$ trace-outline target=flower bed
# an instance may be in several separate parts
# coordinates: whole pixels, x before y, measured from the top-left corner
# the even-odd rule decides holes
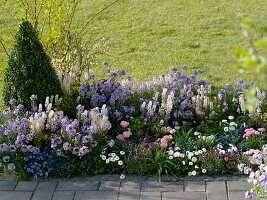
[[[212,85],[208,85],[203,74],[202,70],[195,70],[192,75],[188,75],[185,65],[180,73],[175,67],[170,74],[161,76],[142,83],[134,82],[131,77],[121,78],[126,74],[122,70],[112,73],[107,69],[105,70],[108,75],[106,79],[96,80],[92,73],[87,74],[86,80],[82,81],[79,88],[76,108],[77,114],[75,119],[71,114],[67,117],[61,109],[67,107],[58,96],[48,97],[44,105],[37,105],[38,99],[36,95],[31,95],[32,111],[25,111],[23,105],[16,105],[16,100],[10,100],[10,108],[3,110],[1,118],[0,133],[0,153],[2,169],[7,173],[16,173],[25,180],[28,176],[40,177],[57,176],[72,176],[111,173],[120,173],[122,180],[128,174],[146,175],[153,174],[171,174],[175,176],[185,175],[194,176],[200,174],[241,174],[237,167],[247,174],[254,168],[251,162],[251,155],[244,152],[254,149],[260,149],[266,142],[266,119],[264,115],[266,108],[265,93],[257,89],[257,100],[253,112],[247,113],[245,107],[246,98],[244,93],[253,83],[245,83],[239,79],[234,86],[226,85],[224,89],[219,89]],[[73,113],[70,109],[65,112]],[[210,79],[209,74],[206,79]]]

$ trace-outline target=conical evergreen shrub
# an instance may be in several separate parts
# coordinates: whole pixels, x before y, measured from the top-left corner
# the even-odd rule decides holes
[[[49,56],[46,54],[42,45],[38,38],[37,34],[29,21],[23,21],[20,26],[18,33],[16,34],[16,38],[15,45],[13,49],[9,58],[8,66],[5,73],[4,80],[4,88],[3,95],[4,101],[7,105],[10,99],[16,99],[20,103],[24,104],[25,108],[29,109],[31,104],[30,103],[30,96],[34,94],[38,95],[38,101],[43,103],[46,97],[57,94],[61,95],[62,93],[61,86],[54,68],[52,66]]]

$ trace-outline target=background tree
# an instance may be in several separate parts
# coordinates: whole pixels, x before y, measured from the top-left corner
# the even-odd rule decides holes
[[[49,56],[45,52],[31,23],[27,21],[23,21],[20,26],[19,30],[16,36],[16,40],[15,45],[13,49],[9,58],[8,66],[5,73],[4,80],[4,90],[3,94],[4,98],[4,102],[7,104],[10,99],[17,99],[19,103],[23,103],[28,109],[30,105],[30,96],[34,94],[38,95],[39,102],[43,102],[47,96],[49,96],[57,94],[61,95],[62,93],[61,86],[55,71],[51,63]]]

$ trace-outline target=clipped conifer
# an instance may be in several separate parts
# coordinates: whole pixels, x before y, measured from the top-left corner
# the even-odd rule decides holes
[[[62,90],[57,75],[54,68],[52,66],[51,61],[49,57],[46,53],[41,43],[38,38],[37,34],[29,21],[24,20],[21,24],[19,30],[16,35],[16,39],[14,47],[9,58],[8,65],[5,73],[4,80],[4,88],[3,95],[4,101],[7,105],[10,99],[16,99],[20,103],[24,104],[25,108],[29,109],[31,104],[30,103],[30,96],[35,93],[38,97],[38,102],[44,103],[46,97],[57,94],[62,95]]]

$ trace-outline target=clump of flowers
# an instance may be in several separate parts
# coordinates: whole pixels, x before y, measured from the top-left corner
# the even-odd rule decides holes
[[[245,195],[246,198],[251,198],[255,197],[261,199],[265,199],[267,198],[267,194],[266,190],[267,186],[267,167],[266,162],[267,158],[266,155],[267,149],[267,145],[263,145],[262,151],[252,149],[243,153],[247,156],[249,156],[249,159],[250,165],[242,163],[238,164],[238,169],[245,174],[249,175],[248,182],[252,185],[252,189],[251,190],[246,192]],[[251,166],[252,163],[252,168]]]
[[[259,128],[256,130],[255,130],[252,128],[248,129],[245,129],[245,133],[242,137],[246,139],[246,143],[250,148],[255,149],[260,149],[266,141],[266,130],[263,128]]]

